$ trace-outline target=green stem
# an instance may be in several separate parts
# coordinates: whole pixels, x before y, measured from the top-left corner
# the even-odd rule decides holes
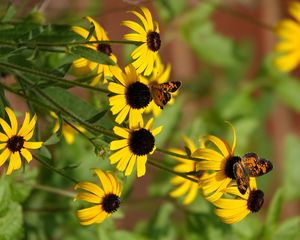
[[[36,155],[34,154],[32,154],[35,159],[39,162],[45,166],[49,169],[59,174],[70,181],[76,184],[78,183],[78,181],[69,176],[62,171],[49,164],[49,163],[43,160]]]
[[[52,187],[38,184],[34,184],[32,187],[36,189],[37,189],[53,193],[64,196],[72,198],[75,198],[76,194],[73,192],[68,191],[59,189]]]
[[[184,155],[176,153],[166,150],[160,148],[156,148],[156,151],[159,152],[172,156],[185,159],[199,162],[203,160],[202,159],[188,156],[189,155]]]
[[[27,68],[13,64],[8,63],[0,62],[0,66],[2,66],[10,69],[19,71],[35,75],[53,82],[58,82],[66,84],[72,86],[76,86],[88,89],[95,91],[106,93],[110,93],[111,92],[106,89],[102,88],[96,88],[89,85],[80,83],[75,81],[69,81],[62,78],[60,78],[54,75],[49,74],[35,70]]]
[[[151,164],[153,166],[163,170],[179,176],[186,179],[196,183],[198,183],[198,181],[194,178],[188,176],[184,173],[178,172],[168,168],[158,163],[156,162],[158,161],[153,161],[152,159],[148,158],[147,163]]]

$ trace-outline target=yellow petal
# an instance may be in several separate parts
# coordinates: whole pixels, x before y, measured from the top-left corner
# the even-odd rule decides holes
[[[110,150],[115,150],[126,147],[127,145],[128,147],[128,141],[127,139],[124,139],[120,140],[115,140],[110,143]]]
[[[119,136],[124,138],[128,139],[130,135],[130,133],[127,129],[116,126],[113,128],[114,133]]]
[[[91,203],[98,203],[98,204],[102,202],[102,198],[101,198],[98,196],[97,195],[85,192],[81,192],[76,196],[76,200],[81,200]]]
[[[298,21],[299,24],[300,22],[300,6],[299,2],[293,1],[289,3],[289,7],[288,10],[291,15]]]
[[[149,27],[147,20],[143,17],[145,16],[143,16],[139,13],[135,11],[131,11],[131,13],[132,13],[138,17],[142,22],[144,26],[145,31],[147,32],[151,30]],[[153,24],[152,22],[151,24]]]
[[[44,142],[24,142],[24,143],[23,147],[31,149],[37,149],[41,147],[43,143]]]
[[[32,160],[32,155],[26,148],[22,148],[20,152],[23,157],[25,158],[28,163]]]
[[[7,142],[9,138],[8,136],[2,133],[0,133],[0,142]]]
[[[126,88],[122,85],[116,83],[110,82],[108,86],[108,90],[114,93],[119,94],[125,94]]]
[[[193,202],[196,197],[199,190],[198,184],[196,183],[192,183],[190,189],[188,193],[184,199],[183,204],[186,205],[191,204],[189,203]]]
[[[136,155],[132,155],[130,159],[127,167],[125,172],[125,176],[127,176],[131,175],[131,174],[133,170],[133,166],[134,168],[137,158],[137,156]]]
[[[202,148],[193,152],[192,155],[193,157],[201,159],[206,160],[217,162],[218,162],[222,161],[225,157],[223,156],[219,153],[213,150],[206,148]]]
[[[107,193],[107,194],[112,192],[112,185],[110,179],[105,172],[99,169],[96,169],[95,171],[100,180],[100,181],[105,193]]]
[[[154,29],[153,24],[153,20],[150,12],[148,8],[144,7],[141,7],[141,9],[145,16],[148,24],[149,29],[153,31]]]
[[[115,120],[118,124],[121,124],[125,119],[128,114],[130,109],[131,109],[129,105],[126,105],[122,110],[117,116]]]
[[[95,194],[101,198],[104,196],[104,191],[97,185],[93,183],[89,182],[85,181],[87,182],[79,182],[79,183],[75,185],[75,189],[82,189],[90,192],[94,194]]]
[[[12,110],[8,107],[6,107],[5,110],[10,120],[11,126],[12,135],[16,135],[17,134],[18,124],[16,116]]]
[[[177,198],[183,195],[188,191],[190,187],[192,182],[188,181],[185,181],[181,186],[171,192],[170,193],[171,196],[175,198]]]
[[[11,152],[10,151],[7,147],[0,155],[0,167],[3,165],[9,156]]]
[[[122,25],[123,25],[129,28],[138,33],[140,33],[137,35],[145,36],[145,38],[147,34],[146,32],[141,25],[135,22],[128,20],[124,21],[123,20]]]
[[[8,124],[4,119],[0,118],[0,124],[2,127],[4,131],[8,138],[12,137],[13,135],[12,129],[11,128]]]
[[[143,110],[141,109],[135,109],[131,108],[129,112],[129,128],[131,129],[135,129],[139,127],[139,126],[143,126],[143,121],[142,114]]]
[[[221,152],[223,156],[227,157],[231,154],[231,150],[227,143],[223,140],[215,136],[211,135],[207,137],[207,141],[208,140],[215,144],[217,147]]]
[[[12,171],[19,169],[21,166],[21,158],[19,152],[14,152],[13,154],[12,152],[10,159],[8,168],[6,174],[9,175],[13,172]]]
[[[33,131],[34,128],[37,120],[37,116],[35,114],[29,123],[25,122],[25,119],[19,131],[18,135],[23,136],[25,136],[32,131]],[[26,119],[26,116],[25,117]]]
[[[92,23],[93,23],[94,27],[95,25],[95,30],[96,36],[98,40],[108,40],[108,38],[104,30],[101,25],[92,18],[88,16],[85,18]]]
[[[137,159],[137,176],[140,177],[145,175],[146,171],[146,167],[147,155],[143,155],[145,156],[138,156]]]
[[[129,148],[130,147],[126,147],[116,152],[109,157],[111,165],[112,164],[114,164],[120,161],[123,157],[127,156],[130,157],[132,153],[131,152]]]

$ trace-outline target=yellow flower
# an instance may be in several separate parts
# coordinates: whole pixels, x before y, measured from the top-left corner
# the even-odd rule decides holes
[[[126,26],[137,33],[132,33],[124,35],[125,40],[136,41],[143,43],[136,48],[131,55],[134,60],[132,64],[136,68],[138,73],[143,73],[147,76],[151,74],[153,70],[154,63],[158,56],[158,50],[160,49],[161,43],[158,25],[157,22],[153,21],[151,14],[148,8],[141,7],[142,13],[143,11],[144,16],[136,11],[130,11],[139,18],[143,25],[143,26],[133,21],[127,20],[128,21],[123,21],[123,25]]]
[[[153,71],[151,77],[148,79],[144,78],[146,77],[141,77],[143,83],[147,83],[147,81],[150,87],[153,84],[161,84],[167,82],[168,82],[170,76],[171,68],[170,64],[169,64],[165,67],[161,62],[159,57],[158,57],[155,63]],[[150,113],[152,112],[155,117],[159,116],[162,110],[157,104],[156,105],[153,99],[146,108],[145,111],[145,113]],[[174,103],[174,99],[172,97],[170,101],[168,101],[168,104],[172,104]],[[178,93],[176,92],[171,95],[175,95]]]
[[[170,191],[170,196],[175,197],[173,198],[178,198],[185,195],[183,202],[183,204],[187,205],[193,202],[195,199],[197,195],[198,191],[202,186],[202,182],[201,180],[203,176],[207,176],[205,175],[207,174],[201,171],[200,170],[199,175],[194,176],[194,178],[199,182],[197,183],[189,180],[179,176],[176,176],[171,179],[171,183],[179,186],[176,188],[171,192]],[[177,172],[185,172],[183,173],[192,172],[198,172],[198,162],[194,162],[194,161],[182,158],[176,157],[173,158],[179,162],[179,164],[174,167],[173,170]],[[186,145],[192,154],[195,150],[196,152],[196,147],[190,139],[186,137],[184,137],[184,141]],[[183,155],[186,155],[186,152],[182,150],[178,149],[170,149],[172,152]],[[204,146],[200,143],[200,148]]]
[[[134,67],[130,63],[125,69],[125,73],[116,74],[115,77],[118,79],[119,83],[110,82],[107,89],[116,95],[109,98],[109,103],[111,107],[111,111],[113,115],[118,114],[116,118],[116,122],[120,124],[124,121],[129,113],[129,126],[130,128],[138,126],[143,120],[142,118],[142,114],[152,99],[148,85],[141,82],[137,73]]]
[[[43,142],[29,142],[33,135],[36,122],[37,118],[35,114],[30,121],[30,113],[26,112],[25,118],[21,127],[18,132],[18,124],[16,116],[12,110],[8,107],[4,108],[10,120],[10,126],[4,119],[0,118],[0,124],[4,132],[0,132],[0,149],[2,152],[0,155],[0,166],[2,166],[10,156],[9,165],[6,174],[9,175],[15,170],[19,169],[21,166],[21,155],[25,158],[28,163],[32,160],[32,155],[28,149],[37,149],[42,146]]]
[[[205,148],[196,150],[191,156],[199,158],[204,160],[198,163],[198,169],[211,172],[206,176],[202,178],[203,188],[202,186],[203,192],[207,199],[208,200],[213,202],[217,200],[222,196],[224,191],[230,183],[235,177],[233,171],[233,164],[241,159],[234,155],[236,144],[236,135],[233,126],[231,125],[233,133],[233,142],[231,146],[224,140],[212,135],[210,135],[204,138],[205,143],[210,142],[214,144],[218,149],[219,151],[206,147]]]
[[[255,178],[250,178],[250,187],[244,195],[239,192],[236,186],[228,187],[224,193],[232,195],[231,198],[221,198],[212,203],[218,208],[215,211],[216,215],[219,216],[222,221],[227,224],[232,224],[240,221],[244,218],[250,213],[258,212],[261,208],[264,202],[264,195],[263,191],[257,189],[256,181]]]
[[[95,172],[101,182],[102,188],[94,183],[90,182],[81,182],[76,185],[74,189],[82,189],[88,192],[81,192],[76,196],[75,200],[82,200],[90,203],[95,204],[94,206],[78,210],[76,213],[81,225],[89,225],[95,223],[101,223],[120,207],[121,200],[120,198],[122,189],[122,185],[119,181],[115,175],[109,172],[105,172],[99,169],[95,169]]]
[[[125,177],[131,174],[135,163],[137,166],[137,176],[140,177],[145,174],[146,170],[147,155],[152,153],[156,150],[155,143],[155,136],[162,130],[162,126],[156,128],[152,131],[153,118],[147,122],[145,128],[143,122],[142,122],[140,127],[136,127],[128,129],[126,128],[122,128],[117,126],[113,128],[114,133],[124,139],[112,141],[110,145],[110,151],[118,150],[110,156],[110,163],[113,164],[117,163],[117,169],[120,171],[125,172]]]
[[[77,133],[76,130],[67,124],[63,123],[62,128],[62,133],[65,139],[68,144],[72,144],[74,141],[75,134]],[[55,133],[58,131],[60,126],[59,119],[56,113],[51,111],[50,114],[52,117],[56,119],[55,125],[52,131]],[[85,132],[85,129],[82,127],[78,125],[74,124],[75,127],[82,132]]]
[[[116,65],[109,65],[101,64],[89,60],[84,58],[79,58],[73,62],[73,68],[76,74],[84,74],[82,75],[88,74],[92,71],[96,70],[97,76],[92,79],[91,86],[95,86],[102,78],[105,84],[107,81],[107,77],[113,77],[114,73],[120,71],[119,67]],[[117,63],[117,58],[112,52],[110,44],[106,43],[94,43],[90,44],[86,44],[85,46],[105,54],[109,56],[109,57],[113,62]],[[86,17],[87,20],[95,26],[95,36],[90,37],[89,41],[105,41],[109,40],[103,28],[95,20],[90,17]],[[83,38],[87,38],[89,34],[89,31],[83,28],[78,26],[73,26],[72,30],[83,37]]]
[[[286,72],[293,70],[299,64],[300,60],[300,3],[295,1],[290,3],[289,8],[289,12],[295,20],[291,19],[284,19],[280,21],[275,29],[275,34],[279,37],[280,41],[275,45],[275,51],[280,54],[274,59],[274,65],[280,70]]]

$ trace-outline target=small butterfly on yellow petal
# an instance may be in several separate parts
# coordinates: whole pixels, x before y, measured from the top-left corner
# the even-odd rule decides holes
[[[180,87],[181,86],[181,82],[179,81],[172,81],[170,82],[169,82],[158,84],[157,83],[150,85],[150,89],[151,95],[156,105],[163,109],[164,106],[168,103],[171,98],[171,93],[173,93],[177,91]]]
[[[265,159],[261,159],[257,154],[253,153],[246,153],[242,158],[233,165],[233,172],[237,182],[238,188],[241,194],[245,194],[248,188],[249,188],[249,184],[250,180],[249,177],[256,177],[261,176],[269,172],[273,169],[273,165],[270,161]]]

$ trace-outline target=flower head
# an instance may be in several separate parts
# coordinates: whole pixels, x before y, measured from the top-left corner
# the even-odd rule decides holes
[[[137,41],[143,43],[133,50],[131,55],[134,61],[132,63],[139,73],[143,73],[147,76],[151,74],[153,70],[153,66],[155,61],[158,56],[158,51],[161,45],[161,41],[157,22],[153,21],[151,14],[148,8],[141,7],[142,13],[143,11],[144,16],[138,12],[134,11],[131,11],[134,15],[138,17],[141,22],[142,22],[143,26],[135,22],[129,20],[123,21],[123,25],[126,26],[137,33],[132,33],[124,35],[125,40]]]
[[[102,188],[94,183],[90,182],[81,182],[76,185],[74,189],[82,189],[88,192],[81,192],[76,196],[75,200],[82,200],[96,205],[76,211],[76,214],[79,220],[81,225],[89,225],[95,223],[100,223],[110,216],[113,212],[117,211],[120,205],[121,201],[120,197],[122,189],[122,185],[119,181],[115,175],[109,172],[105,172],[99,169],[96,169],[95,172],[101,182]]]
[[[114,73],[120,71],[119,67],[115,65],[109,65],[101,64],[89,60],[84,58],[79,58],[73,62],[73,66],[75,73],[80,74],[89,74],[90,72],[95,70],[97,72],[97,76],[92,79],[91,86],[95,86],[102,78],[105,84],[107,77],[113,77]],[[117,63],[117,58],[113,53],[110,44],[106,43],[93,43],[87,44],[85,46],[105,54],[114,62]],[[105,41],[109,40],[103,28],[95,20],[90,17],[86,17],[87,20],[95,26],[95,36],[93,36],[88,40],[93,41]],[[86,39],[89,35],[89,31],[83,28],[78,26],[73,26],[72,30],[81,36]]]
[[[117,94],[109,98],[109,104],[112,106],[111,109],[113,115],[118,114],[116,118],[116,122],[120,124],[124,121],[129,113],[129,124],[130,128],[138,126],[143,120],[142,115],[145,109],[152,100],[149,87],[148,87],[147,83],[142,83],[135,69],[132,65],[128,65],[125,69],[125,73],[116,74],[115,77],[118,79],[119,83],[109,82],[108,88],[111,92]]]
[[[275,29],[275,34],[280,38],[279,42],[275,46],[275,51],[280,54],[274,59],[274,64],[279,70],[287,72],[293,70],[299,64],[300,60],[300,2],[292,1],[289,6],[289,12],[295,20],[291,19],[284,19],[280,21]]]
[[[77,133],[76,130],[67,124],[63,123],[62,128],[62,133],[65,139],[68,144],[72,144],[74,142],[75,134]],[[56,119],[56,121],[53,129],[53,133],[56,133],[59,129],[60,126],[59,119],[56,113],[51,111],[50,114],[52,117]],[[82,132],[86,131],[85,130],[84,128],[78,125],[74,124],[75,127]]]
[[[125,175],[127,176],[131,174],[135,163],[137,166],[137,176],[140,177],[145,174],[146,170],[147,155],[152,154],[155,150],[155,136],[162,130],[162,126],[156,128],[152,130],[153,118],[147,122],[145,128],[143,123],[143,121],[139,127],[129,128],[122,128],[117,126],[113,128],[114,133],[124,139],[119,140],[115,140],[111,142],[110,146],[110,150],[118,150],[109,157],[111,164],[117,164],[117,170],[124,172],[125,170]]]
[[[198,168],[198,162],[196,162],[182,158],[176,157],[173,158],[178,161],[178,164],[172,169],[177,172],[182,172],[186,173],[191,172],[200,172],[198,173],[200,174],[192,176],[199,182],[194,182],[184,178],[180,176],[176,176],[171,179],[171,183],[178,186],[174,190],[170,192],[170,196],[177,198],[185,195],[183,202],[183,204],[187,205],[193,202],[195,199],[197,195],[198,191],[202,186],[202,180],[201,182],[202,177],[206,175],[203,171],[199,171]],[[184,136],[184,141],[187,147],[192,154],[196,149],[197,149],[193,142],[189,138],[185,137]],[[169,151],[183,155],[187,154],[182,150],[178,149],[177,149],[172,149]],[[200,148],[203,147],[201,142],[200,144]]]
[[[227,224],[232,224],[242,220],[244,218],[251,212],[253,213],[258,212],[261,208],[264,202],[264,195],[263,191],[257,189],[256,181],[255,178],[250,178],[250,187],[244,195],[240,194],[236,186],[232,186],[227,188],[224,193],[231,195],[231,198],[221,198],[212,203],[218,208],[215,211],[216,215],[219,216],[222,221]]]
[[[21,156],[23,156],[28,163],[32,160],[32,155],[28,149],[37,149],[42,146],[43,142],[29,142],[33,135],[36,122],[37,118],[35,114],[30,121],[30,113],[26,112],[25,118],[21,127],[18,132],[18,124],[16,116],[12,110],[8,107],[6,107],[5,110],[7,114],[10,121],[10,126],[4,119],[0,118],[0,124],[4,132],[0,132],[0,149],[2,152],[0,155],[0,167],[4,164],[9,157],[10,157],[8,168],[6,174],[9,175],[11,174],[13,170],[18,170],[21,166]]]
[[[202,178],[203,184],[203,190],[204,194],[208,200],[214,202],[222,196],[224,191],[230,183],[235,177],[233,171],[233,164],[241,159],[234,155],[236,144],[236,135],[234,129],[232,125],[233,137],[233,142],[231,146],[224,140],[212,135],[210,135],[204,138],[205,142],[206,143],[210,142],[217,147],[218,151],[207,147],[200,149],[196,150],[191,156],[203,159],[204,160],[198,163],[198,169],[211,172],[208,175]]]

